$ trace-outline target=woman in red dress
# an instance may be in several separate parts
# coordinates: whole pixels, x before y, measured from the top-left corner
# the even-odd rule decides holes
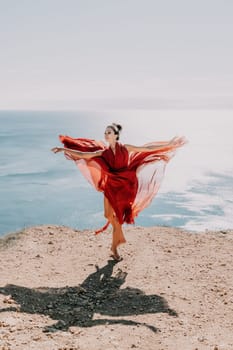
[[[126,242],[122,229],[123,223],[134,224],[134,219],[144,208],[148,206],[158,190],[164,175],[166,165],[171,158],[175,153],[176,149],[186,143],[185,137],[175,137],[171,140],[167,142],[154,142],[141,146],[136,146],[119,143],[119,136],[122,129],[121,125],[114,123],[106,127],[105,134],[105,139],[109,145],[89,139],[81,138],[73,138],[68,136],[60,135],[60,141],[64,144],[64,148],[55,147],[51,150],[55,153],[60,152],[64,152],[66,158],[75,161],[79,169],[88,181],[92,184],[95,189],[104,193],[104,214],[107,219],[106,225],[95,233],[102,232],[110,223],[112,226],[112,247],[111,245],[112,256],[116,261],[121,259],[118,252],[117,247],[121,244]]]

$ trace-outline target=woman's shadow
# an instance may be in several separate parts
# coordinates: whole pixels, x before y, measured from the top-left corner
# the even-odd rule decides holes
[[[177,313],[169,308],[165,299],[157,295],[146,295],[142,290],[128,287],[123,289],[119,289],[125,281],[127,274],[119,269],[115,276],[112,276],[114,264],[118,263],[113,260],[109,260],[107,264],[102,268],[96,267],[96,271],[88,276],[81,285],[75,287],[53,288],[40,288],[32,289],[15,285],[10,285],[0,288],[0,294],[9,295],[19,305],[20,309],[12,306],[7,308],[0,309],[0,312],[9,311],[19,311],[34,314],[41,314],[48,315],[51,319],[55,319],[57,322],[51,326],[46,327],[43,331],[50,332],[54,332],[57,330],[68,330],[69,326],[90,327],[105,324],[144,325],[156,333],[157,329],[155,326],[126,319],[120,317],[154,313],[167,313],[172,316],[177,316]],[[107,316],[118,317],[115,319],[107,318],[93,319],[95,313]]]

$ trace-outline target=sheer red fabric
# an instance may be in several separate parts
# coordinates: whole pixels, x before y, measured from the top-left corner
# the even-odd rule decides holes
[[[145,208],[149,205],[158,191],[162,181],[167,163],[175,154],[177,148],[183,145],[187,141],[183,138],[179,138],[179,143],[174,146],[167,146],[167,142],[153,142],[144,146],[154,146],[164,144],[164,148],[155,151],[143,152],[129,152],[125,146],[117,142],[115,153],[103,143],[93,140],[81,138],[72,138],[68,136],[60,135],[60,140],[67,149],[73,149],[85,152],[94,152],[98,150],[103,150],[102,156],[95,157],[88,160],[81,159],[75,156],[68,155],[65,151],[65,156],[69,159],[74,161],[83,175],[91,184],[97,190],[103,192],[108,199],[120,223],[133,224],[136,216]],[[106,224],[103,230],[108,226]],[[95,232],[101,232],[101,230]]]

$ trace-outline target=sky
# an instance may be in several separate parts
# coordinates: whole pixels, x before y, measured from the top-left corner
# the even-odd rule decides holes
[[[233,108],[233,0],[227,0],[62,0],[42,0],[38,1],[26,0],[0,0],[0,109],[62,109],[95,108],[163,108],[198,107]]]

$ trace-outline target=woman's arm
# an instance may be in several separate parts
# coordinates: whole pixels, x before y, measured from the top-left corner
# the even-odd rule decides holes
[[[182,137],[177,137],[177,136],[175,137],[169,141],[162,144],[153,145],[143,146],[135,146],[127,144],[125,144],[125,146],[129,152],[133,151],[134,152],[148,152],[152,151],[161,150],[165,148],[166,147],[172,146],[174,147],[178,147],[184,144],[185,142],[184,138]]]
[[[68,155],[70,155],[77,159],[90,159],[94,157],[101,156],[103,152],[103,150],[96,151],[92,152],[83,152],[66,148],[55,147],[50,150],[54,152],[54,153],[63,152],[64,152]]]

